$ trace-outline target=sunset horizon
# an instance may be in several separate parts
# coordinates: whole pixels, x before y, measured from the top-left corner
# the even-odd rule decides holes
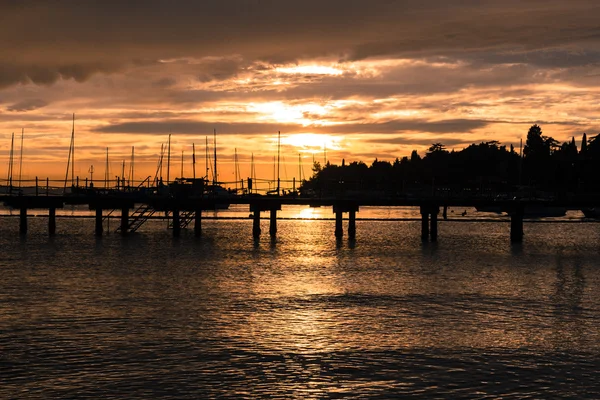
[[[118,176],[124,161],[127,169],[135,146],[135,180],[155,175],[162,148],[171,134],[173,176],[179,176],[182,151],[185,176],[192,177],[192,145],[196,150],[196,175],[205,176],[204,157],[207,144],[213,154],[213,132],[216,128],[219,180],[232,183],[236,176],[234,156],[242,178],[249,177],[252,164],[259,177],[273,178],[273,157],[277,152],[277,132],[281,131],[281,164],[288,179],[311,175],[312,159],[334,163],[381,160],[392,162],[416,150],[422,157],[433,142],[458,151],[471,144],[496,140],[503,145],[517,147],[531,125],[540,124],[545,134],[563,142],[587,133],[590,138],[600,130],[594,111],[600,91],[600,52],[593,15],[599,8],[593,1],[558,2],[466,2],[450,7],[439,1],[367,2],[320,2],[271,4],[230,1],[208,4],[152,2],[141,10],[137,3],[86,5],[64,2],[52,6],[36,2],[1,6],[7,22],[0,29],[10,40],[0,46],[0,147],[3,163],[8,169],[11,135],[15,134],[15,154],[19,158],[21,130],[25,130],[22,179],[64,177],[72,128],[70,120],[75,113],[75,174],[84,180],[93,166],[97,178],[105,176],[107,147],[109,155],[109,176]],[[36,20],[36,29],[27,28],[30,20]]]

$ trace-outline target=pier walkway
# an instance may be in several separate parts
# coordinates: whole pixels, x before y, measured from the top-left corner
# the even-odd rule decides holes
[[[29,209],[48,209],[48,231],[51,236],[56,233],[56,210],[69,205],[85,205],[95,212],[95,235],[103,235],[103,219],[117,214],[121,219],[117,231],[124,235],[134,232],[157,212],[163,212],[169,218],[174,237],[178,236],[183,228],[192,225],[196,236],[202,236],[202,212],[227,207],[231,204],[248,204],[252,225],[252,235],[258,239],[261,234],[261,212],[269,212],[269,234],[275,236],[277,232],[277,212],[285,205],[302,205],[314,207],[331,207],[335,218],[335,236],[341,239],[344,235],[343,222],[347,213],[347,234],[350,239],[356,238],[356,214],[363,206],[408,206],[419,207],[421,216],[421,236],[424,241],[437,241],[439,214],[445,219],[447,207],[475,207],[479,209],[492,208],[501,209],[510,215],[510,238],[512,242],[521,242],[523,238],[523,222],[526,208],[550,209],[556,207],[571,209],[593,208],[600,204],[600,195],[582,195],[554,200],[522,199],[499,200],[498,196],[485,198],[471,195],[417,196],[355,196],[303,197],[294,192],[284,195],[230,194],[224,195],[207,192],[203,180],[196,180],[193,185],[184,184],[165,187],[146,187],[129,190],[109,190],[101,188],[71,187],[68,193],[61,194],[37,188],[30,195],[25,192],[0,194],[0,201],[7,206],[20,211],[20,234],[27,234],[27,217]]]

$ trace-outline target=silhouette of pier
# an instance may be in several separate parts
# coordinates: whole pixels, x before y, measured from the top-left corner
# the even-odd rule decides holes
[[[435,242],[438,238],[439,215],[445,220],[447,207],[498,208],[507,211],[510,216],[510,240],[517,243],[523,241],[523,222],[525,218],[525,210],[529,207],[564,207],[568,209],[580,209],[600,205],[600,195],[573,196],[559,199],[517,199],[506,196],[483,197],[471,194],[434,193],[416,196],[371,196],[367,194],[338,194],[326,197],[302,196],[295,190],[281,191],[263,195],[247,190],[237,195],[235,190],[223,193],[211,190],[211,186],[203,179],[178,179],[165,185],[152,185],[147,180],[134,187],[121,182],[112,187],[95,187],[86,183],[82,186],[75,185],[68,187],[51,187],[49,181],[41,182],[37,180],[35,186],[0,186],[0,200],[7,206],[19,211],[19,229],[21,234],[26,234],[28,227],[28,209],[48,209],[48,233],[53,236],[56,232],[56,210],[72,205],[85,205],[95,212],[95,235],[104,234],[104,222],[106,218],[119,217],[120,223],[115,230],[124,236],[134,232],[157,213],[164,213],[174,236],[179,236],[182,229],[192,225],[196,236],[202,236],[202,212],[225,208],[232,204],[247,205],[253,222],[251,234],[258,239],[261,235],[261,212],[269,212],[269,234],[274,237],[277,233],[277,212],[287,205],[301,205],[313,207],[331,207],[335,218],[335,238],[344,237],[344,214],[348,215],[347,234],[349,239],[356,239],[356,214],[363,206],[406,206],[419,207],[421,218],[421,240]],[[245,187],[253,187],[249,179]]]

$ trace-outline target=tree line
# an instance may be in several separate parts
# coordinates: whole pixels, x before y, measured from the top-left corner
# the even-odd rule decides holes
[[[348,164],[343,160],[341,166],[327,162],[323,167],[318,161],[313,164],[313,176],[304,182],[299,191],[304,195],[328,195],[346,193],[399,195],[434,190],[468,190],[482,192],[510,192],[526,187],[556,193],[594,193],[600,191],[600,134],[590,138],[584,132],[578,149],[574,136],[570,141],[560,143],[552,137],[543,135],[541,127],[537,124],[530,127],[522,152],[511,145],[507,148],[498,141],[492,141],[473,144],[459,151],[448,151],[443,143],[433,143],[422,158],[414,149],[409,157],[396,158],[393,162],[374,160],[370,166],[361,161],[355,161]]]

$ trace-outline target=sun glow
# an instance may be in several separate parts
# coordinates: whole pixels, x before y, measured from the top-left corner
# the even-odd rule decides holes
[[[337,75],[341,75],[345,72],[340,69],[332,67],[320,65],[299,65],[301,66],[288,67],[284,67],[276,68],[276,72],[287,74],[294,74],[317,75],[331,75],[335,76]]]
[[[321,122],[318,118],[327,114],[327,108],[321,105],[313,103],[294,105],[286,104],[282,102],[269,102],[265,103],[251,103],[248,107],[248,111],[259,114],[258,119],[265,121],[272,121],[280,123],[297,123],[305,126]]]
[[[303,134],[292,134],[282,138],[282,144],[294,146],[311,153],[320,152],[325,148],[335,150],[340,148],[341,138],[325,134],[301,133]]]

